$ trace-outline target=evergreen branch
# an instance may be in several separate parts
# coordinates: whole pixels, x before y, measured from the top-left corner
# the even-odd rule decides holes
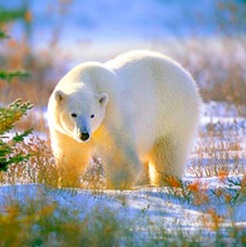
[[[2,140],[7,136],[5,136],[14,126],[15,122],[19,120],[22,116],[26,115],[27,111],[31,109],[34,106],[29,102],[24,102],[20,99],[18,99],[15,101],[6,108],[0,108],[0,170],[6,171],[9,165],[18,163],[26,161],[30,158],[31,154],[24,154],[21,152],[16,153],[16,149],[18,143],[24,143],[24,138],[28,136],[32,131],[31,129],[27,130],[20,134],[16,133],[12,139],[6,141]]]
[[[20,99],[18,99],[11,104],[10,104],[8,108],[0,108],[0,135],[2,135],[5,133],[6,133],[14,127],[14,123],[19,120],[20,120],[21,117],[26,114],[26,112],[32,108],[34,106],[28,101],[29,102],[24,102]]]
[[[0,39],[6,39],[10,37],[10,36],[5,33],[5,32],[0,30]]]
[[[30,74],[26,71],[22,70],[24,71],[16,71],[10,72],[4,71],[0,71],[0,79],[7,80],[5,81],[10,82],[12,79],[18,77],[16,78],[21,78],[28,77]]]
[[[0,23],[3,23],[10,22],[10,21],[22,18],[24,18],[26,11],[25,9],[15,10],[6,10],[1,9],[0,12]]]
[[[27,129],[29,130],[25,130],[22,134],[16,133],[14,137],[13,136],[13,141],[17,143],[18,142],[23,142],[25,137],[26,137],[30,134],[32,133],[33,129]]]
[[[7,171],[7,169],[9,165],[18,163],[29,160],[29,159],[31,156],[31,154],[23,155],[24,154],[20,154],[16,155],[12,157],[6,158],[5,156],[2,160],[0,157],[0,172],[1,170],[3,171]]]

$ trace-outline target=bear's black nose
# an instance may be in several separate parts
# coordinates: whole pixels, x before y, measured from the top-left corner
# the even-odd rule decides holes
[[[88,140],[90,136],[89,133],[85,132],[81,132],[79,137],[80,137],[81,140],[84,141]]]

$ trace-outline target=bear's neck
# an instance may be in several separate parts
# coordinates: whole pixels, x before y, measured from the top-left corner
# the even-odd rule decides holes
[[[108,137],[108,132],[107,132],[105,127],[102,123],[101,125],[93,134],[93,139],[97,140],[96,141],[101,143],[102,142],[103,142],[107,141]]]

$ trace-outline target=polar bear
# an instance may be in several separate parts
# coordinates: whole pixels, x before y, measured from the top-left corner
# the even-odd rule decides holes
[[[183,176],[188,155],[192,142],[197,133],[201,100],[198,89],[190,74],[175,61],[159,53],[148,51],[131,51],[123,54],[105,63],[88,62],[78,65],[65,75],[57,85],[50,97],[48,105],[48,117],[52,149],[58,165],[74,179],[84,172],[92,156],[101,157],[105,171],[108,188],[128,188],[132,186],[146,174],[150,184],[156,186],[162,186],[164,176],[171,175],[179,178]]]

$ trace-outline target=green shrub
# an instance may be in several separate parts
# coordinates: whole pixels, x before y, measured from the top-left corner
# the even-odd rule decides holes
[[[6,171],[8,166],[12,164],[27,160],[30,156],[30,154],[23,154],[20,148],[16,154],[16,148],[18,144],[23,142],[25,137],[30,134],[32,130],[26,130],[22,133],[13,135],[13,137],[10,137],[10,133],[14,126],[15,122],[19,120],[23,115],[25,115],[28,110],[32,108],[32,104],[29,102],[23,102],[20,98],[11,104],[6,108],[0,108],[0,170]]]

